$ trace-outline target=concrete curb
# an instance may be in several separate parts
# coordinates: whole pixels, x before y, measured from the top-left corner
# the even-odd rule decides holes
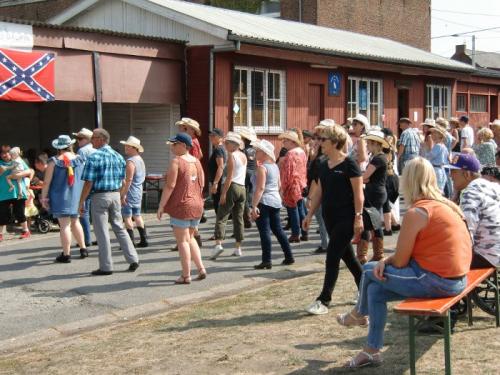
[[[246,278],[239,281],[217,286],[209,290],[175,297],[151,303],[134,306],[124,309],[118,309],[102,315],[74,322],[64,324],[37,331],[27,335],[15,337],[0,341],[0,354],[7,354],[16,350],[25,350],[37,344],[41,344],[52,340],[56,341],[107,326],[121,324],[164,313],[195,303],[224,298],[237,295],[244,292],[253,291],[277,282],[284,282],[325,270],[323,262],[316,262],[304,265],[300,267],[284,269],[272,274],[272,277],[259,276]]]

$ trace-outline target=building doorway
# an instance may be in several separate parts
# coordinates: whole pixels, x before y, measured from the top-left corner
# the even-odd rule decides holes
[[[409,90],[407,89],[398,89],[398,120],[403,117],[409,117]],[[398,139],[400,135],[401,134],[401,130],[398,125]]]
[[[498,106],[498,96],[496,95],[491,95],[490,98],[490,122],[492,122],[496,119],[497,119],[499,114],[498,111],[499,107]]]
[[[319,124],[319,123],[324,117],[324,85],[310,84],[308,91],[308,113],[307,128],[312,129]]]

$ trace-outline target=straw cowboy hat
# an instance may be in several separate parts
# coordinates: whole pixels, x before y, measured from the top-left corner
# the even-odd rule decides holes
[[[82,128],[81,130],[76,133],[72,133],[72,135],[78,138],[84,138],[91,139],[93,132],[90,130],[86,128]]]
[[[144,152],[144,149],[139,139],[133,136],[129,136],[127,140],[125,141],[120,141],[121,144],[130,146],[136,148],[140,153]]]
[[[54,148],[59,150],[68,148],[69,146],[73,145],[76,141],[75,139],[71,139],[68,135],[60,135],[58,138],[52,141],[52,145]]]
[[[185,117],[175,123],[176,126],[187,126],[193,128],[197,136],[201,136],[201,131],[199,123],[195,120],[190,118]]]
[[[244,146],[244,144],[240,135],[240,134],[230,131],[229,131],[224,139],[225,142],[231,142],[236,144],[239,145],[239,146],[242,150]]]
[[[379,130],[371,130],[362,138],[366,141],[369,140],[377,142],[381,144],[383,148],[391,148],[390,144],[387,141],[383,132]]]
[[[459,124],[459,119],[456,117],[452,117],[449,119],[449,123],[451,124],[453,123],[455,124]]]
[[[258,139],[254,141],[250,144],[256,149],[258,149],[265,153],[268,156],[274,161],[276,161],[275,150],[274,145],[270,142],[266,140],[258,140]]]
[[[301,144],[301,142],[298,135],[295,131],[289,130],[286,131],[278,136],[278,139],[283,140],[283,139],[287,139],[292,141],[299,145]]]
[[[426,118],[424,122],[419,125],[424,126],[428,126],[433,128],[436,127],[436,121],[434,119]]]
[[[319,131],[328,127],[334,126],[336,124],[334,120],[332,119],[324,119],[319,122],[319,123],[314,129],[315,131]]]
[[[448,120],[444,119],[446,118],[438,117],[435,121],[437,125],[440,125],[446,129],[449,129],[450,127]]]
[[[244,127],[239,130],[239,132],[238,132],[241,137],[253,142],[257,140],[257,136],[255,130],[251,127],[247,126],[249,127]]]
[[[489,123],[489,126],[492,127],[500,127],[500,119],[495,119],[493,122]]]
[[[366,133],[367,132],[369,131],[371,127],[369,121],[366,116],[365,116],[361,114],[357,114],[356,116],[352,118],[351,122],[357,121],[363,124],[365,128]]]
[[[437,125],[439,126],[434,127],[428,130],[432,132],[434,131],[440,133],[445,139],[447,133],[445,128],[441,126]]]

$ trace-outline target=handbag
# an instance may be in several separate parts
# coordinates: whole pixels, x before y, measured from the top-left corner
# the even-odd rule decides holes
[[[364,207],[363,210],[363,221],[364,229],[367,230],[371,230],[369,231],[375,230],[382,229],[383,225],[381,213],[374,207]]]

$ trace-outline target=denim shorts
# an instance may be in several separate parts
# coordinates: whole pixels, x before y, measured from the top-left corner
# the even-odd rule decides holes
[[[79,214],[74,215],[64,214],[51,214],[53,218],[57,219],[62,218],[66,218],[68,217],[74,219],[79,217]]]
[[[126,206],[122,206],[122,216],[126,217],[135,216],[139,216],[141,213],[141,207],[131,207],[127,205]]]
[[[172,217],[170,217],[170,224],[172,227],[187,228],[194,228],[198,227],[200,220],[200,219],[185,220]]]

